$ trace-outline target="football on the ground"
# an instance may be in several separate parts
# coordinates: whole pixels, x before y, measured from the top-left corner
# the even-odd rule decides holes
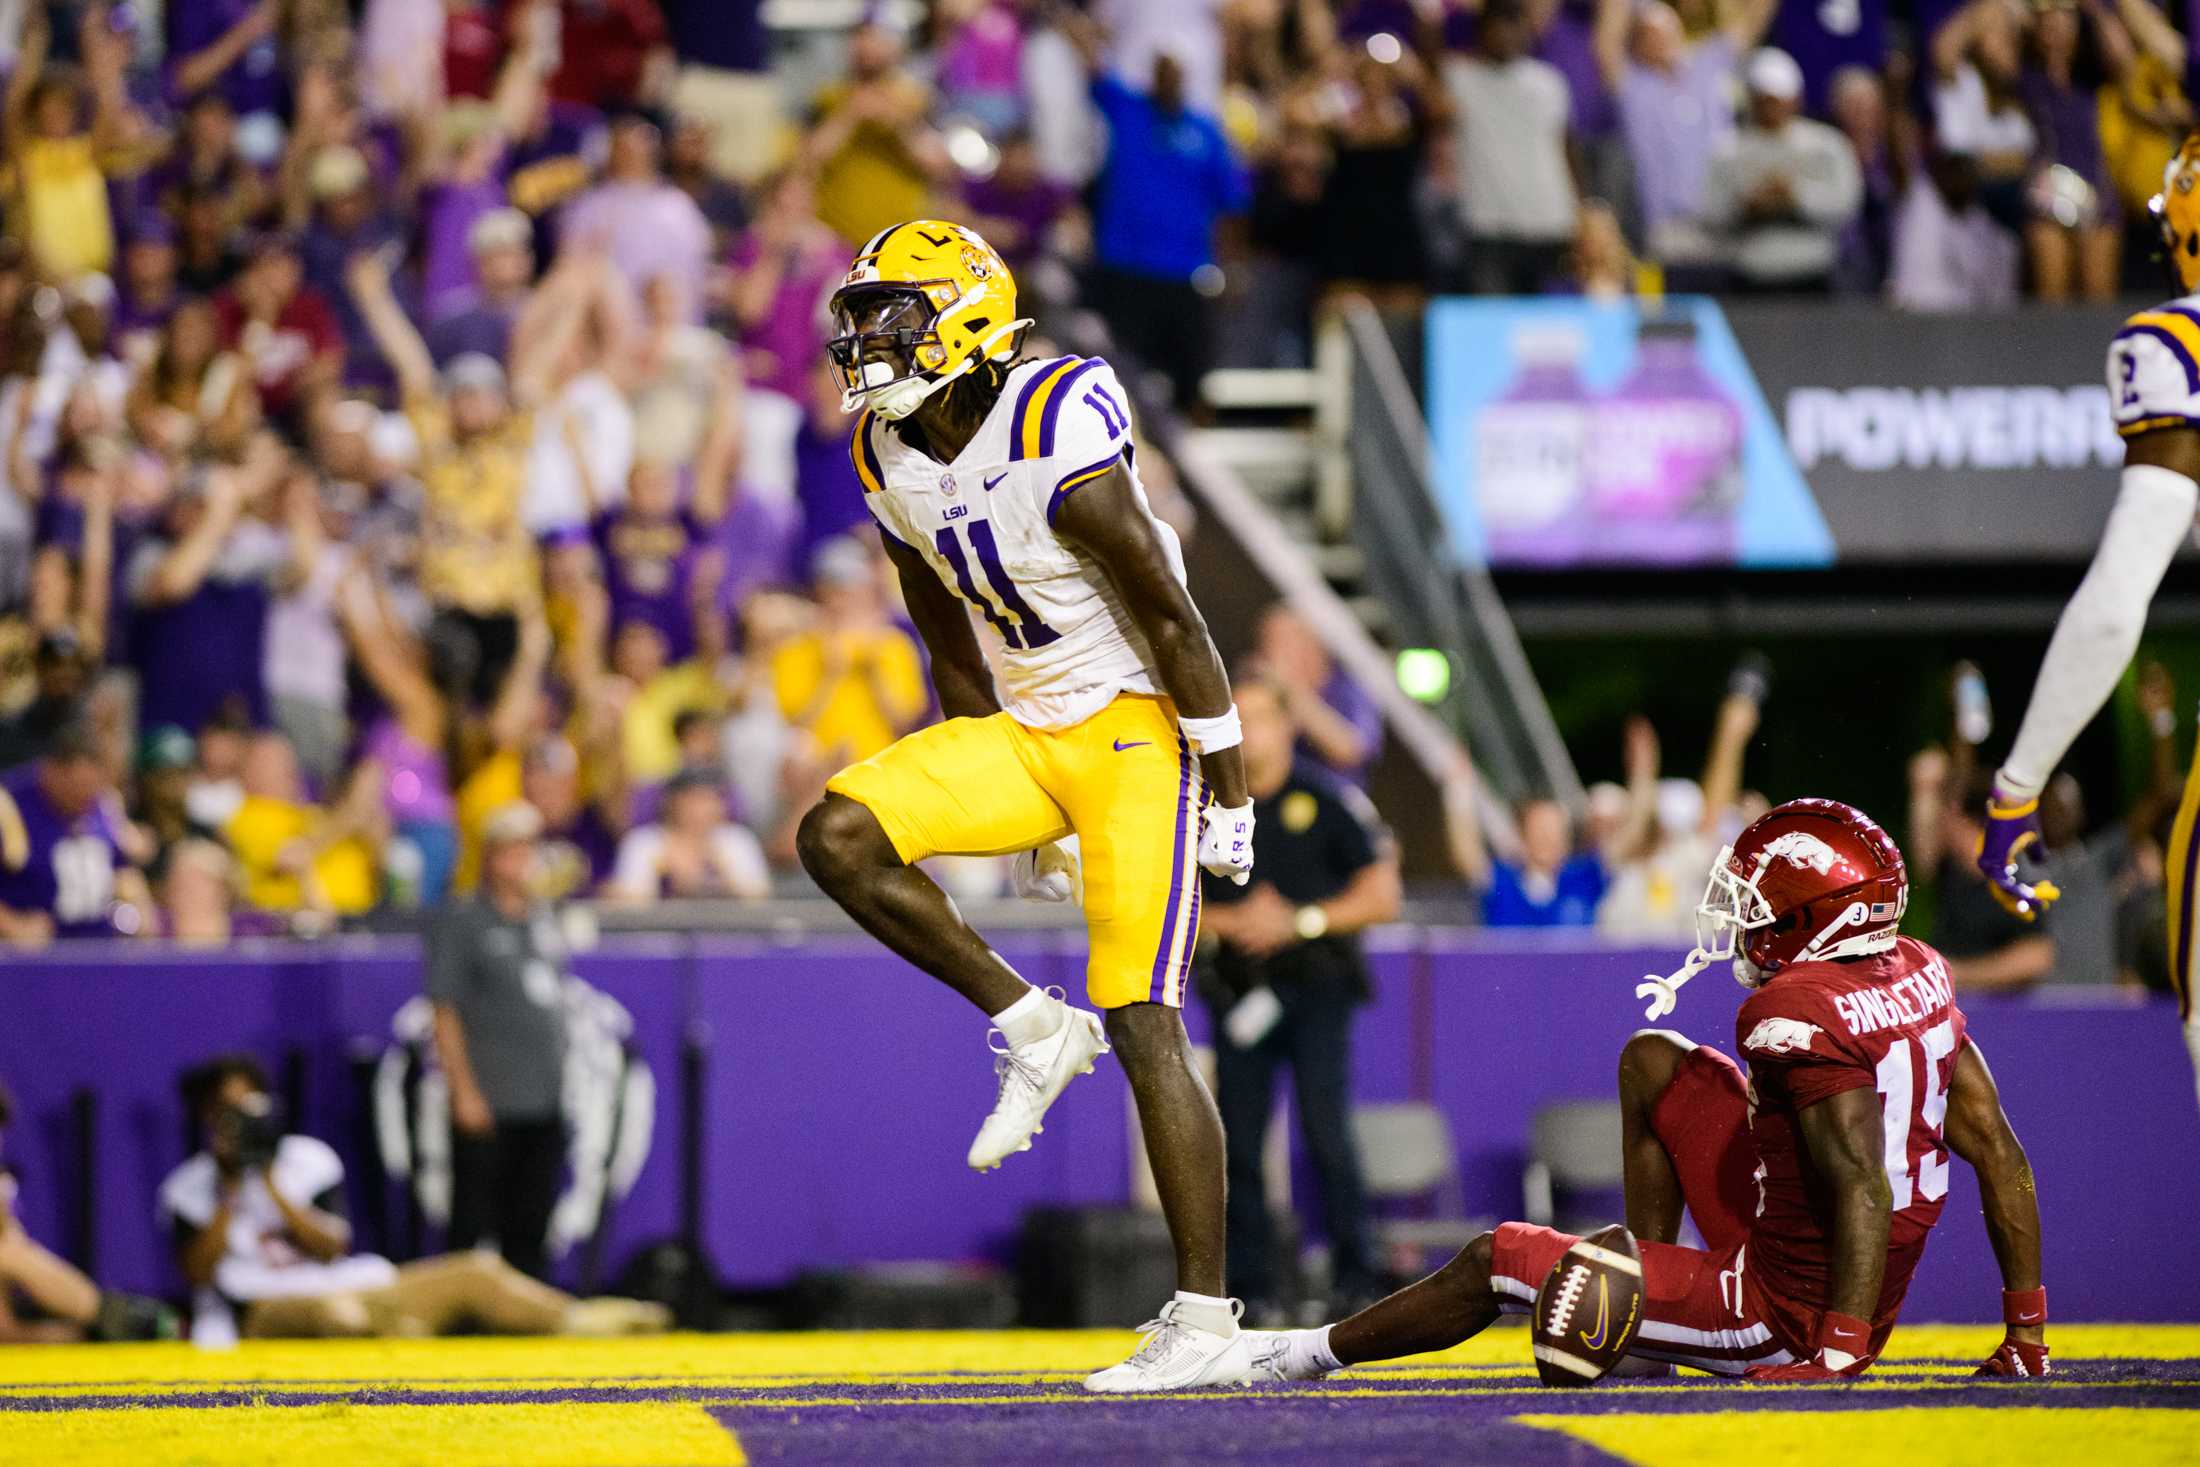
[[[1605,1377],[1625,1355],[1640,1323],[1643,1293],[1640,1254],[1633,1236],[1624,1226],[1616,1224],[1577,1240],[1554,1266],[1536,1294],[1531,1318],[1533,1352],[1541,1384],[1553,1387],[1585,1386]]]

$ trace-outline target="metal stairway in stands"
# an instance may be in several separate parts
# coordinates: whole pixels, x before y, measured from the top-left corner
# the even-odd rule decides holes
[[[1388,608],[1368,585],[1366,557],[1352,533],[1349,465],[1325,450],[1320,424],[1329,419],[1321,394],[1334,391],[1335,375],[1308,369],[1224,368],[1207,373],[1201,390],[1214,415],[1211,425],[1188,430],[1187,435],[1208,457],[1232,470],[1377,640],[1389,644],[1394,629]]]

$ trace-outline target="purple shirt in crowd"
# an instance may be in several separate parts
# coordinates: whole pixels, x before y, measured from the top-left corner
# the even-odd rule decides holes
[[[170,723],[195,732],[226,708],[240,712],[255,727],[267,723],[268,707],[263,671],[271,577],[285,556],[283,538],[267,526],[249,522],[232,531],[202,584],[190,595],[169,605],[153,605],[142,594],[157,564],[172,547],[166,539],[147,540],[133,556],[129,574],[135,618],[131,648],[140,675],[139,716],[143,728]]]
[[[603,243],[612,264],[638,292],[659,276],[669,275],[679,284],[694,316],[700,318],[704,301],[705,278],[713,241],[710,226],[693,200],[675,185],[662,182],[604,182],[572,201],[560,226],[564,238]]]
[[[808,378],[826,342],[822,307],[846,266],[845,257],[796,247],[783,270],[769,311],[762,319],[740,331],[740,342],[751,385],[771,388],[800,403],[808,398]],[[763,248],[753,232],[735,242],[730,263],[738,270],[747,271],[761,258]]]
[[[253,42],[213,83],[239,117],[261,112],[280,113],[287,110],[288,90],[277,33],[273,30]],[[176,70],[182,62],[216,43],[255,9],[258,0],[190,0],[165,6],[166,46],[172,88]]]
[[[468,182],[449,182],[433,185],[423,191],[420,209],[420,264],[421,298],[431,320],[452,310],[455,303],[470,293],[476,283],[469,235],[477,219],[506,203],[505,184],[500,171],[492,169],[488,176]]]
[[[1611,134],[1619,124],[1614,98],[1605,83],[1603,71],[1596,58],[1594,42],[1594,19],[1591,7],[1577,2],[1561,6],[1537,41],[1534,55],[1559,71],[1568,86],[1570,101],[1569,130],[1582,138],[1602,138]]]
[[[1839,5],[1780,5],[1777,13],[1771,42],[1789,53],[1801,67],[1805,80],[1804,110],[1815,116],[1825,116],[1831,79],[1841,68],[1855,66],[1877,73],[1883,70],[1887,54],[1887,7],[1883,4]]]
[[[39,781],[39,763],[35,761],[0,776],[0,821],[12,815],[21,826],[23,863],[13,869],[0,862],[0,903],[17,912],[42,911],[53,917],[57,935],[65,937],[115,936],[112,914],[115,869],[124,864],[112,818],[103,804],[74,819],[64,816],[48,797]]]
[[[1733,129],[1728,85],[1737,59],[1731,41],[1716,33],[1692,44],[1678,68],[1669,73],[1628,61],[1616,96],[1620,121],[1636,174],[1637,197],[1646,234],[1663,224],[1696,216],[1701,211],[1710,157]]]
[[[664,517],[643,515],[628,505],[598,515],[589,529],[601,559],[613,627],[639,620],[656,628],[667,640],[670,662],[685,660],[693,651],[695,639],[692,599],[696,563],[710,536],[696,518],[684,508]]]
[[[806,569],[817,546],[828,538],[853,532],[871,523],[863,492],[849,453],[849,429],[844,419],[822,429],[815,418],[806,417],[795,439],[797,494],[804,519],[792,560],[797,569]]]
[[[1054,224],[1073,199],[1073,193],[1067,186],[1042,178],[1035,179],[1029,188],[1003,188],[997,177],[971,180],[964,184],[962,192],[965,203],[972,212],[988,218],[1008,220],[1016,226],[1022,238],[1005,244],[999,239],[990,238],[1012,270],[1021,270],[1038,254]]]

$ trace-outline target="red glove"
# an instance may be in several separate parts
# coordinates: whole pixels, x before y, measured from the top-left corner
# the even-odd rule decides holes
[[[2031,1344],[2006,1334],[1998,1349],[1973,1372],[1976,1377],[2032,1378],[2050,1375],[2049,1347],[2043,1342]]]
[[[1973,1374],[1980,1377],[2032,1378],[2050,1375],[2049,1348],[2043,1339],[2018,1338],[2018,1330],[2043,1336],[2047,1315],[2046,1295],[2043,1287],[2024,1291],[2005,1291],[2003,1295],[2005,1336],[1999,1347]]]

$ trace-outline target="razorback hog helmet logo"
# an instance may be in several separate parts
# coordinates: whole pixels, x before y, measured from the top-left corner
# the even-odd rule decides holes
[[[1769,1054],[1781,1054],[1810,1050],[1813,1036],[1821,1031],[1820,1027],[1800,1020],[1772,1016],[1760,1021],[1744,1040],[1744,1048]]]
[[[1765,861],[1784,858],[1798,867],[1806,867],[1822,874],[1829,873],[1839,858],[1838,853],[1823,840],[1807,832],[1792,831],[1778,836],[1764,847],[1762,854]]]

